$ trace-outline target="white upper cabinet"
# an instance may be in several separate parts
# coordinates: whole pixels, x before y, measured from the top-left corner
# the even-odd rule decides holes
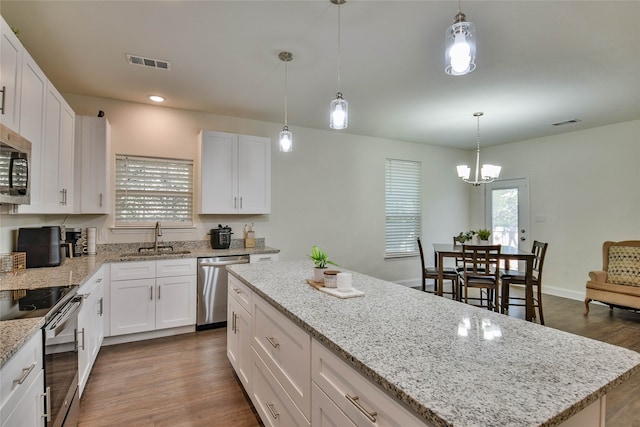
[[[201,191],[200,203],[200,214],[263,214],[270,213],[271,186],[271,142],[270,138],[234,134],[203,130],[200,135],[201,151],[200,185]]]
[[[75,181],[76,189],[75,213],[98,214],[109,214],[110,190],[110,172],[111,168],[110,151],[110,125],[107,119],[103,117],[76,116],[75,169],[76,177]]]
[[[24,48],[7,23],[0,17],[0,31],[1,35],[0,46],[0,89],[2,90],[0,104],[3,108],[0,114],[0,122],[15,131],[19,133],[20,117],[20,92],[22,72],[22,59]]]

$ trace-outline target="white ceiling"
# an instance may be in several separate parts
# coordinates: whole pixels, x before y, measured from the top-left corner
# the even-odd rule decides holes
[[[462,10],[477,29],[477,70],[465,76],[454,77],[444,74],[444,34],[457,12],[457,1],[392,1],[350,0],[341,7],[342,33],[342,91],[349,102],[349,133],[454,147],[474,148],[477,110],[486,113],[481,120],[481,145],[493,145],[638,119],[640,115],[640,1],[462,1]],[[337,92],[338,49],[337,36],[338,7],[325,0],[269,1],[0,1],[0,12],[10,25],[19,29],[22,43],[61,92],[147,103],[150,93],[166,96],[165,106],[280,123],[284,120],[284,65],[277,56],[283,49],[293,53],[293,61],[288,64],[289,124],[295,134],[295,126],[328,129],[328,104]],[[171,61],[171,72],[127,64],[126,53]],[[582,122],[557,128],[550,124],[576,118]]]

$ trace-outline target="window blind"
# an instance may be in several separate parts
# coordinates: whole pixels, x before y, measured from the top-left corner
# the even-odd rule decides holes
[[[385,224],[385,257],[390,258],[394,257],[413,256],[418,255],[417,239],[421,234],[421,217],[422,211],[421,192],[421,163],[413,161],[386,159],[385,202],[386,217]]]
[[[115,226],[150,225],[160,220],[165,225],[193,225],[193,161],[116,155],[115,185]]]

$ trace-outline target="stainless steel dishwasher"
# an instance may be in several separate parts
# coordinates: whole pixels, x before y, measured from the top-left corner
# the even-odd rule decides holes
[[[227,312],[227,299],[228,273],[226,269],[226,265],[249,263],[249,255],[242,255],[238,256],[223,256],[207,258],[198,258],[197,279],[197,314],[196,329],[200,330],[226,326]]]

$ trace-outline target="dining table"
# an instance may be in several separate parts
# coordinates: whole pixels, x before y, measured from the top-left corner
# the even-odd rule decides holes
[[[500,259],[505,260],[508,262],[512,260],[519,261],[524,261],[525,267],[525,319],[528,321],[533,321],[535,314],[533,300],[533,295],[532,276],[534,260],[534,256],[533,252],[524,250],[510,246],[501,246]],[[435,263],[438,273],[438,277],[436,285],[436,292],[441,297],[443,293],[444,267],[444,260],[447,258],[460,258],[462,253],[462,245],[456,245],[449,243],[433,243]]]

